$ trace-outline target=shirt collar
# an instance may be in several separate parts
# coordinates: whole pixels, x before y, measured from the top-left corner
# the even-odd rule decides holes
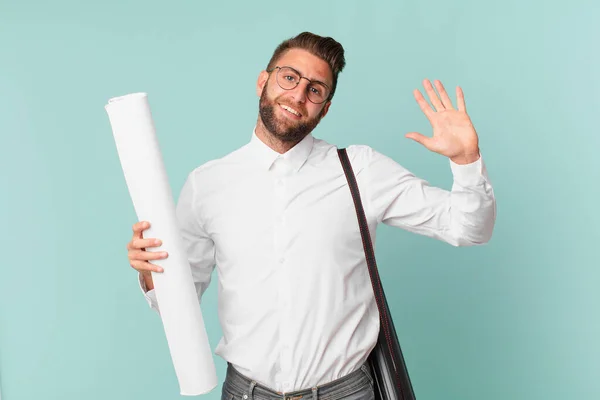
[[[306,135],[303,139],[292,148],[285,153],[281,154],[272,149],[256,136],[255,130],[254,129],[250,143],[250,148],[252,156],[259,164],[263,168],[269,170],[277,158],[282,158],[287,161],[294,171],[299,171],[306,161],[312,150],[314,139],[311,134]]]

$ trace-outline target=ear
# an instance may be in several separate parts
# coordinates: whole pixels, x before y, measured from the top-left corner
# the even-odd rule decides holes
[[[320,119],[324,118],[325,116],[328,112],[329,108],[331,105],[331,101],[327,101],[322,111],[322,115],[321,115]]]
[[[269,77],[269,73],[264,70],[259,74],[257,81],[256,88],[256,90],[257,96],[260,97],[262,93],[264,87]]]

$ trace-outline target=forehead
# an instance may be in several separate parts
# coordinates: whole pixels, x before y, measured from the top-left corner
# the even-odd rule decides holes
[[[312,80],[318,80],[329,84],[332,82],[333,78],[329,65],[325,61],[305,50],[301,49],[290,49],[281,56],[277,63],[278,66],[287,66],[292,67],[300,72],[304,76]]]

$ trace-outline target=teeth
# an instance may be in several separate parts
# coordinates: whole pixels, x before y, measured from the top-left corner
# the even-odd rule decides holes
[[[300,113],[293,109],[285,105],[280,105],[281,107],[297,116],[300,116]]]

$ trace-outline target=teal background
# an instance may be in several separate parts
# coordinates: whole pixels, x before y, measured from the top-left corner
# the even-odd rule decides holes
[[[337,145],[369,144],[433,184],[450,190],[452,178],[448,160],[403,137],[410,130],[430,135],[432,129],[411,95],[424,78],[442,80],[455,100],[455,85],[463,86],[469,112],[481,139],[481,149],[497,196],[498,216],[493,240],[484,247],[458,248],[383,225],[378,231],[377,254],[383,280],[418,399],[600,399],[599,267],[597,262],[599,173],[598,146],[600,4],[595,1],[388,1],[220,2],[164,1],[0,1],[0,114],[2,194],[0,198],[2,259],[0,270],[0,382],[3,400],[177,399],[181,398],[159,316],[146,305],[125,252],[136,217],[123,176],[104,105],[110,97],[141,91],[148,92],[172,189],[176,198],[187,174],[197,166],[240,147],[249,140],[257,115],[256,78],[279,42],[304,30],[336,38],[345,46],[347,63],[329,114],[313,134]],[[216,312],[216,284],[211,284],[201,304],[213,351],[221,334]],[[226,363],[215,355],[220,385],[203,399],[219,399]]]

